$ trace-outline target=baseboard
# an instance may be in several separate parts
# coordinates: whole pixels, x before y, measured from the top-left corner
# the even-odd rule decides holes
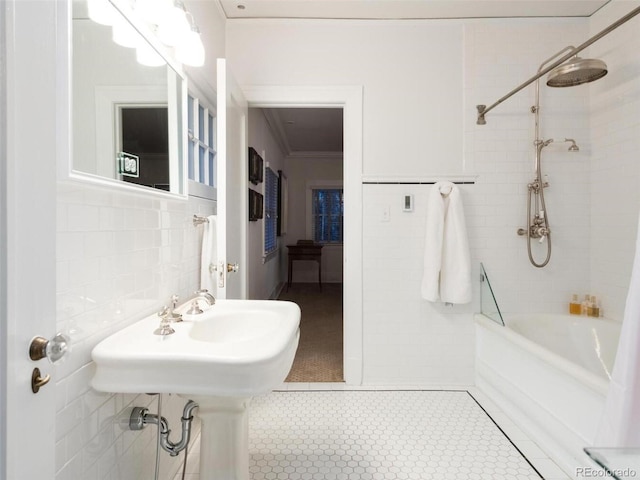
[[[282,292],[286,284],[285,282],[280,282],[274,289],[269,297],[269,300],[277,300]]]

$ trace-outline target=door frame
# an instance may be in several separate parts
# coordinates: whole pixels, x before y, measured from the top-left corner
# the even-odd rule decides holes
[[[362,256],[363,234],[362,207],[363,125],[363,86],[241,86],[250,108],[272,108],[325,107],[342,108],[344,116],[344,164],[343,168],[345,205],[344,216],[345,227],[343,263],[344,271],[343,296],[347,301],[343,302],[344,364],[344,376],[346,385],[361,385],[363,381],[363,260]]]
[[[8,151],[6,142],[7,138],[7,75],[6,58],[8,48],[6,34],[1,34],[0,39],[0,245],[7,246],[7,213],[6,209],[7,201],[7,157]],[[2,334],[0,338],[0,356],[2,367],[0,367],[0,447],[0,465],[6,465],[6,450],[7,440],[6,421],[8,412],[6,403],[7,393],[7,375],[6,366],[8,362],[7,352],[8,348],[8,335]],[[7,270],[7,250],[4,246],[0,251],[0,332],[8,333],[7,287],[8,283]],[[7,32],[8,28],[6,9],[0,7],[0,32]],[[0,470],[0,479],[5,475],[6,471]]]

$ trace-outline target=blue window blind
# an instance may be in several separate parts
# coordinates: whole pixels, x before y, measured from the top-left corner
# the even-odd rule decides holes
[[[312,231],[314,241],[320,243],[343,243],[343,218],[344,210],[343,189],[312,189]]]
[[[271,168],[266,167],[265,190],[265,197],[264,206],[265,210],[264,233],[264,253],[266,255],[276,250],[277,246],[277,199],[278,177]]]

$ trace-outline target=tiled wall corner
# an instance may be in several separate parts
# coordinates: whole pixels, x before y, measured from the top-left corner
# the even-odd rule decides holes
[[[592,166],[590,179],[591,193],[591,229],[592,249],[590,259],[592,286],[591,292],[602,299],[602,308],[606,317],[622,320],[624,312],[634,256],[640,206],[640,163],[637,158],[640,147],[640,85],[638,81],[640,38],[637,33],[640,19],[637,16],[589,48],[589,55],[606,61],[609,73],[601,80],[589,85],[591,100],[590,107],[592,150]],[[590,34],[594,35],[639,5],[638,1],[612,1],[592,17]]]
[[[71,337],[73,349],[67,361],[56,367],[56,398],[57,402],[56,443],[57,480],[75,479],[92,480],[129,480],[154,478],[156,427],[149,427],[140,432],[129,431],[122,426],[133,406],[146,406],[156,413],[156,396],[99,393],[89,387],[94,367],[90,355],[92,348],[110,334],[158,310],[175,293],[184,299],[199,287],[199,273],[202,227],[194,227],[191,221],[193,214],[207,216],[215,213],[215,202],[190,197],[186,200],[160,199],[80,184],[60,183],[58,188],[57,277],[57,328]],[[171,395],[164,395],[163,415],[174,425],[178,426],[185,400]],[[161,478],[170,478],[178,469],[180,460],[172,458],[162,451]]]

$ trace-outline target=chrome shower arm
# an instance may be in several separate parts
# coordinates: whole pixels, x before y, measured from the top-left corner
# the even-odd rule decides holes
[[[521,90],[549,72],[594,43],[606,35],[631,19],[640,13],[640,7],[637,7],[627,14],[598,33],[545,68],[538,71],[538,73],[512,90],[488,107],[485,105],[477,105],[477,125],[486,125],[485,115],[494,108]]]
[[[573,45],[569,45],[556,53],[541,63],[539,68],[537,72],[540,73],[542,70],[545,64],[557,57],[559,55],[567,51],[573,51],[577,49]]]

